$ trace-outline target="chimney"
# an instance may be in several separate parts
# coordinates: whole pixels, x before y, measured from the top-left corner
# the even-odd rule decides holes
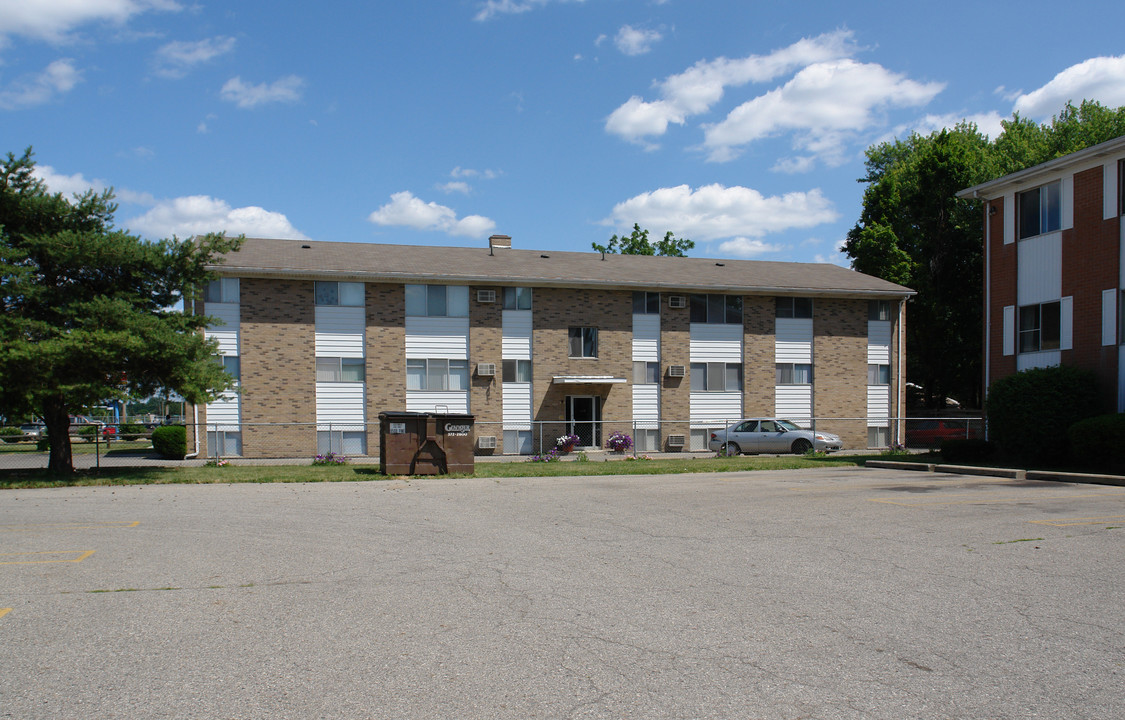
[[[512,246],[512,241],[510,236],[504,235],[492,235],[489,239],[490,254],[492,254],[493,250],[497,248],[505,248],[510,249]]]

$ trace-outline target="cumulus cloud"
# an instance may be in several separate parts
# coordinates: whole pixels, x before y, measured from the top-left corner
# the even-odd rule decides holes
[[[172,0],[36,0],[20,2],[0,2],[0,41],[4,36],[19,35],[50,42],[59,42],[65,40],[68,33],[83,25],[94,22],[106,22],[123,23],[135,15],[150,11],[179,11],[181,6]]]
[[[71,90],[81,81],[81,73],[70,59],[61,59],[51,63],[41,72],[19,78],[9,87],[0,89],[0,109],[13,110],[42,105]]]
[[[452,181],[437,186],[438,189],[447,194],[458,193],[467,195],[471,192],[471,188],[468,183],[461,181]]]
[[[61,193],[67,197],[93,190],[99,193],[112,186],[103,179],[86,179],[82,173],[69,175],[59,172],[50,165],[37,164],[34,170],[34,175],[45,183],[49,192],[54,193]],[[155,204],[156,200],[151,194],[120,188],[114,188],[114,193],[117,200],[121,202],[146,206]]]
[[[656,85],[662,98],[649,102],[638,96],[633,96],[610,115],[605,124],[606,131],[630,141],[646,145],[648,137],[663,135],[670,123],[683,125],[688,117],[706,112],[722,98],[726,89],[752,83],[768,82],[810,64],[849,57],[857,51],[850,31],[840,30],[810,38],[804,38],[789,46],[765,55],[752,55],[738,59],[719,58],[711,61],[701,61],[682,73],[669,76]]]
[[[765,254],[782,250],[784,246],[775,244],[769,244],[761,240],[742,237],[738,237],[720,243],[719,250],[724,256],[730,256],[742,258],[753,258]]]
[[[480,5],[480,9],[474,19],[478,21],[484,21],[501,14],[521,14],[546,5],[552,2],[585,2],[585,0],[488,0]]]
[[[1068,100],[1077,104],[1084,100],[1093,100],[1110,107],[1125,105],[1125,55],[1114,57],[1095,57],[1063,70],[1044,86],[1016,98],[1013,111],[1024,116],[1039,120],[1044,120],[1061,112]]]
[[[650,52],[653,45],[664,38],[659,31],[634,28],[628,24],[620,28],[614,40],[615,44],[619,51],[628,56],[636,56]]]
[[[819,189],[768,197],[753,189],[740,186],[729,187],[713,184],[693,190],[687,185],[659,189],[641,194],[617,204],[604,224],[625,229],[637,222],[643,227],[668,229],[680,236],[703,241],[724,239],[733,244],[723,252],[768,252],[773,246],[753,242],[769,234],[797,228],[807,228],[837,220],[839,216],[832,204]]]
[[[235,103],[238,107],[246,109],[253,108],[263,104],[280,102],[291,103],[299,100],[305,81],[297,75],[289,75],[274,82],[255,85],[243,82],[240,77],[235,77],[226,82],[221,91],[221,98]]]
[[[293,226],[284,214],[269,211],[257,206],[234,208],[227,202],[210,196],[198,195],[158,201],[152,208],[143,214],[129,220],[125,224],[130,230],[152,238],[161,238],[173,236],[186,237],[214,232],[225,232],[230,235],[244,234],[248,236],[293,239],[309,239]]]
[[[844,60],[816,63],[802,69],[785,85],[738,106],[720,123],[705,126],[704,147],[709,150],[709,160],[726,161],[737,157],[743,145],[782,132],[794,132],[794,148],[811,152],[836,165],[843,161],[842,148],[853,135],[877,124],[875,113],[888,108],[925,105],[944,88],[943,82],[920,83],[876,65]]]
[[[428,203],[416,197],[408,191],[391,194],[391,201],[369,215],[368,220],[380,226],[408,227],[418,230],[427,230],[443,232],[450,235],[480,238],[492,232],[496,225],[492,219],[477,215],[471,215],[458,219],[454,210],[433,202]]]
[[[194,42],[174,41],[163,46],[156,51],[154,62],[154,72],[158,75],[170,78],[182,78],[193,68],[232,51],[236,43],[236,38],[219,36]]]

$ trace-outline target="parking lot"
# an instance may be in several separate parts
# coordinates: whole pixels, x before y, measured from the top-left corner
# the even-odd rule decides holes
[[[1104,718],[1120,716],[1125,689],[1125,488],[849,468],[801,471],[577,478],[423,480],[323,484],[138,486],[0,491],[0,718],[766,718]]]

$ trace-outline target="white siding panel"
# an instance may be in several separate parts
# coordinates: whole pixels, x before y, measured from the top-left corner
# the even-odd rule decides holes
[[[503,310],[502,315],[502,359],[521,359],[528,360],[532,359],[532,310]]]
[[[801,319],[780,318],[776,321],[775,338],[775,362],[812,363],[813,323],[811,319]]]
[[[660,316],[652,314],[633,314],[632,361],[660,362]]]
[[[1069,350],[1073,348],[1073,296],[1061,297],[1060,304],[1060,350]]]
[[[216,330],[209,329],[204,333],[208,339],[217,339],[219,347],[219,354],[225,356],[235,356],[239,355],[239,334],[237,330],[228,330],[230,329]]]
[[[502,383],[502,409],[503,429],[508,430],[532,430],[532,408],[531,383]]]
[[[1072,174],[1068,174],[1061,178],[1060,185],[1060,229],[1065,230],[1073,228],[1074,208],[1074,178]]]
[[[1004,210],[1003,223],[1003,243],[1010,244],[1015,241],[1015,197],[1014,192],[1003,196],[1003,206]]]
[[[347,383],[327,383],[317,382],[316,387],[316,417],[319,430],[328,430],[330,422],[333,430],[363,430],[365,419],[365,409],[364,384],[351,382]]]
[[[638,429],[659,429],[660,410],[659,397],[659,385],[654,384],[632,385],[633,419]]]
[[[365,309],[360,307],[315,306],[315,329],[319,333],[363,334],[365,327]]]
[[[868,426],[886,426],[890,416],[890,388],[886,385],[869,385],[867,389],[867,410]]]
[[[725,427],[743,417],[742,404],[742,394],[737,392],[723,393],[715,393],[690,393],[690,427],[695,428],[714,428]]]
[[[468,318],[424,317],[407,317],[406,322],[405,351],[407,359],[427,358],[468,359]]]
[[[1022,353],[1017,355],[1017,371],[1021,371],[1034,368],[1042,368],[1056,366],[1061,364],[1061,351],[1044,351],[1046,352]]]
[[[1112,161],[1103,165],[1103,219],[1108,220],[1117,216],[1119,211],[1118,204],[1118,169],[1116,161]]]
[[[319,331],[315,332],[315,354],[319,357],[337,357],[360,358],[364,357],[365,345],[363,334],[346,333],[325,333]]]
[[[439,410],[443,412],[447,411],[451,413],[469,413],[469,395],[468,391],[406,391],[406,410],[410,412],[434,412]]]
[[[788,419],[802,426],[808,426],[811,420],[812,412],[812,386],[806,385],[780,385],[775,387],[775,413],[777,417]]]
[[[206,405],[206,430],[211,431],[238,431],[240,422],[240,396],[230,391],[224,393],[215,401]]]
[[[204,304],[204,314],[220,320],[222,324],[214,327],[237,331],[240,321],[240,303],[218,303],[210,302]]]
[[[1117,345],[1117,299],[1118,291],[1114,289],[1103,290],[1102,297],[1102,346]]]
[[[1015,306],[1005,306],[1003,309],[1003,356],[1009,356],[1015,354]]]
[[[890,347],[892,338],[891,321],[876,321],[868,321],[868,364],[890,364]]]
[[[690,325],[690,362],[742,362],[743,329],[741,324],[711,324],[695,323]]]
[[[1062,256],[1061,231],[1022,240],[1018,246],[1018,268],[1017,305],[1021,306],[1058,300],[1061,295],[1061,278]]]

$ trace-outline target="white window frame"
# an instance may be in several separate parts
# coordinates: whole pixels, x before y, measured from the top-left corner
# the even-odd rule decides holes
[[[657,361],[633,361],[633,385],[644,385],[659,384],[661,376],[661,363]]]
[[[314,301],[317,306],[338,307],[365,307],[365,283],[358,282],[314,281]]]
[[[744,314],[743,296],[739,295],[705,294],[691,294],[689,298],[689,322],[700,324],[725,324],[742,325]],[[703,319],[699,318],[701,310],[703,314]]]
[[[407,381],[406,390],[411,391],[451,391],[455,392],[466,391],[470,390],[469,361],[465,359],[425,358],[408,358],[406,362],[407,366]],[[457,388],[451,387],[453,377],[460,378],[462,387]],[[413,377],[420,381],[413,383],[421,387],[413,387],[411,383],[411,369],[415,370]],[[420,364],[423,370],[421,376],[416,373]]]
[[[661,296],[659,292],[637,291],[633,291],[633,314],[660,315],[660,304]]]
[[[469,317],[469,286],[408,284],[404,286],[406,317]]]
[[[1063,324],[1061,299],[1050,302],[1025,305],[1018,308],[1017,317],[1016,344],[1019,354],[1028,353],[1059,350],[1063,348],[1062,328]],[[1053,311],[1058,322],[1054,329],[1053,344],[1050,337],[1045,345],[1044,340],[1043,309],[1053,305],[1058,309]],[[1031,326],[1033,320],[1035,326]]]
[[[814,305],[812,298],[804,297],[779,297],[775,298],[775,317],[783,319],[810,319],[813,317]]]
[[[1060,230],[1062,226],[1062,181],[1055,181],[1039,187],[1017,193],[1017,239],[1022,240]],[[1034,228],[1025,228],[1025,217],[1024,209],[1025,203],[1030,202],[1034,197],[1037,217]]]
[[[867,382],[868,386],[885,385],[890,385],[890,364],[872,363],[867,365]]]
[[[743,377],[742,363],[706,362],[690,363],[689,373],[690,377],[689,382],[690,392],[725,393],[742,391]]]
[[[365,359],[348,357],[317,357],[315,361],[316,365],[316,382],[365,382]],[[346,374],[345,367],[350,368],[351,374]],[[358,368],[359,376],[355,377],[356,368]]]
[[[796,363],[787,362],[783,363],[775,363],[775,385],[812,385],[814,381],[813,372],[813,365],[810,363]],[[803,369],[808,380],[807,382],[800,382],[794,379],[799,376],[798,368]]]
[[[233,304],[239,302],[240,284],[238,278],[223,277],[209,282],[204,288],[204,301],[212,303],[228,303]]]
[[[573,358],[598,358],[598,327],[582,326],[581,327],[568,327],[568,357]],[[580,354],[573,354],[577,348]]]
[[[532,382],[532,361],[529,359],[502,359],[502,382],[507,383],[528,383]]]
[[[532,288],[528,287],[503,287],[502,309],[507,310],[532,310]]]

